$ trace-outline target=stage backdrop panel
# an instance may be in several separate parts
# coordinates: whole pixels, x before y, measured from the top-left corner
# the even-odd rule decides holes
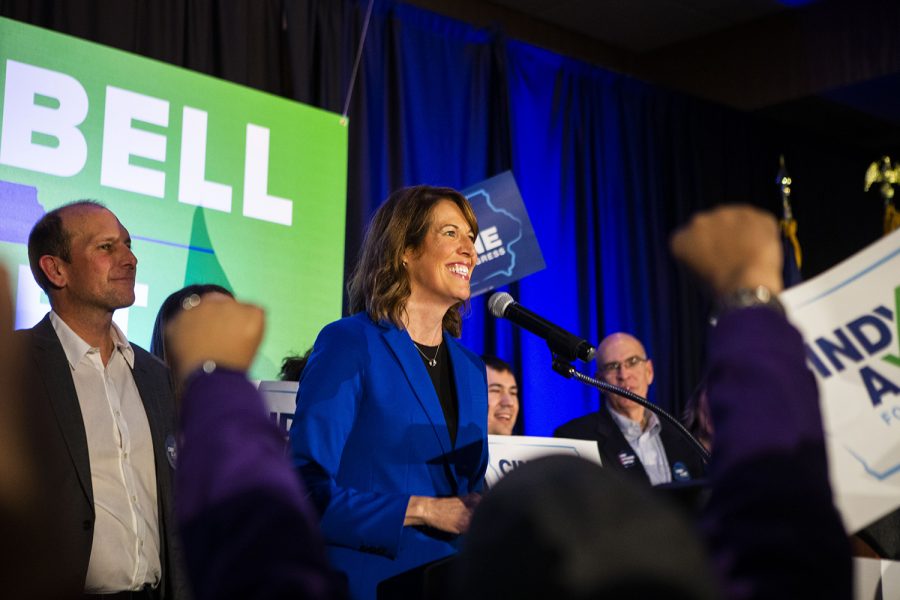
[[[105,202],[130,232],[138,261],[136,305],[116,312],[116,318],[131,340],[147,347],[158,307],[168,294],[191,282],[219,283],[243,299],[261,304],[267,309],[268,331],[252,376],[272,379],[285,353],[306,350],[323,325],[341,316],[346,202],[347,124],[339,115],[144,58],[5,19],[0,21],[0,257],[11,272],[16,295],[16,328],[31,327],[49,308],[46,297],[33,281],[28,266],[26,245],[29,229],[42,214],[74,199],[90,198]]]

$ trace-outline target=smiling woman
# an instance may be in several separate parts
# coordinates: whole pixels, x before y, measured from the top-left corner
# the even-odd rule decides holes
[[[475,265],[474,232],[460,208],[450,200],[440,200],[431,211],[429,228],[419,248],[409,247],[404,251],[404,265],[407,270],[410,286],[410,293],[406,303],[407,321],[411,312],[427,320],[430,312],[442,317],[455,304],[467,301],[470,295],[470,274]],[[427,331],[420,332],[426,345],[440,340],[440,329],[431,332]]]
[[[461,309],[470,297],[469,281],[476,262],[474,241],[479,229],[467,199],[453,189],[419,186],[397,191],[378,209],[367,231],[360,258],[348,284],[352,316],[328,325],[319,335],[302,376],[290,439],[293,460],[317,505],[332,564],[347,575],[353,598],[374,598],[379,582],[456,552],[459,534],[466,530],[481,487],[487,460],[486,427],[487,401],[485,371],[482,361],[454,339],[461,331]],[[407,590],[410,598],[422,591]]]

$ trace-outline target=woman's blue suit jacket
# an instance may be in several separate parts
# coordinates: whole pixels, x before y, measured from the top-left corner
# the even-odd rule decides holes
[[[486,430],[487,391],[485,370],[481,359],[444,332],[444,341],[449,352],[459,409],[459,422],[455,447],[451,443],[441,405],[423,361],[407,332],[387,322],[374,323],[365,312],[332,323],[321,331],[301,379],[295,416],[290,433],[291,456],[321,514],[321,526],[333,566],[347,574],[352,598],[373,598],[379,581],[456,552],[458,538],[432,529],[402,526],[410,496],[461,496],[481,489],[488,458]]]

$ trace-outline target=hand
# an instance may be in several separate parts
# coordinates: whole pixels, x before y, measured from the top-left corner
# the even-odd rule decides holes
[[[722,207],[695,215],[689,224],[676,232],[671,239],[671,248],[674,256],[710,284],[717,295],[724,295],[741,288],[767,287],[772,293],[778,293],[783,289],[782,272],[782,250],[776,221],[771,215],[753,207],[742,205]]]
[[[198,306],[180,311],[167,327],[167,344],[174,373],[178,382],[209,360],[213,361],[219,366],[241,371],[249,369],[262,339],[264,328],[264,312],[259,307],[241,303],[224,296],[220,298],[203,297]]]
[[[473,493],[462,497],[437,498],[420,496],[412,496],[408,506],[404,525],[425,525],[454,534],[464,533],[468,530],[472,515],[481,498],[481,494]]]

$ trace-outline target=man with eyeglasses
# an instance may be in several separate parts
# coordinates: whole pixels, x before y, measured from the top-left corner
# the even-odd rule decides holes
[[[687,481],[701,476],[703,472],[702,461],[697,453],[672,426],[667,426],[653,413],[637,403],[615,394],[604,394],[605,405],[598,411],[570,421],[557,428],[553,434],[557,437],[596,440],[604,466],[620,469],[640,482],[655,485],[678,481]],[[628,333],[612,333],[600,343],[597,353],[598,375],[602,380],[626,389],[645,398],[654,375],[653,365],[640,341]]]

